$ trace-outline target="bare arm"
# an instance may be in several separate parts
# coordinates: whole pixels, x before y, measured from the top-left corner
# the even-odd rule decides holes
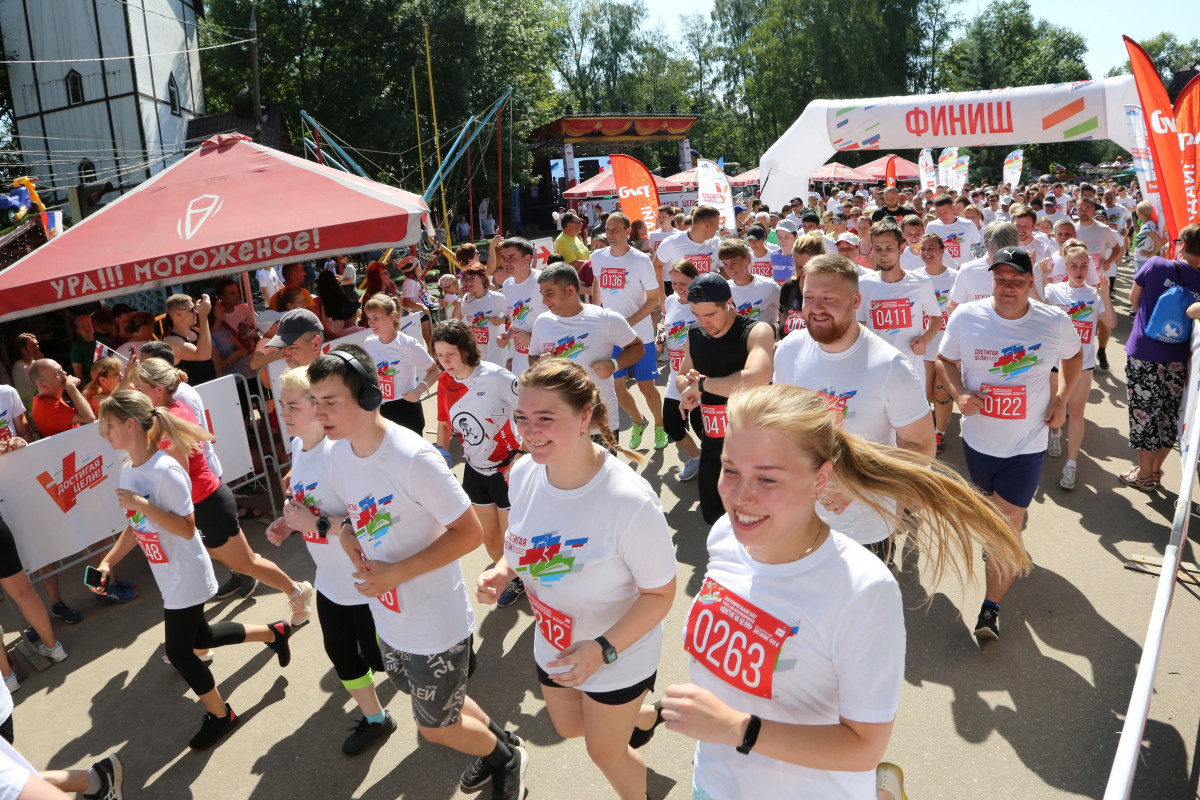
[[[645,346],[640,337],[636,337],[633,341],[624,347],[616,357],[611,359],[604,359],[594,362],[589,365],[600,379],[606,379],[612,376],[615,372],[629,367],[637,363],[645,355]],[[617,362],[614,368],[613,361]]]
[[[364,582],[359,585],[359,592],[373,597],[387,592],[401,584],[458,560],[478,547],[482,540],[482,528],[473,508],[468,508],[460,517],[447,525],[445,532],[422,550],[398,562],[364,561],[354,576]],[[347,535],[347,528],[343,528],[343,540]]]
[[[662,289],[657,287],[652,290],[646,290],[647,299],[638,310],[627,319],[628,323],[632,327],[638,322],[647,317],[660,305]]]
[[[936,438],[932,418],[928,415],[924,415],[917,421],[896,429],[897,446],[913,452],[920,453],[932,459],[936,457]]]
[[[80,379],[69,375],[66,380],[66,392],[75,408],[75,414],[72,420],[72,424],[86,424],[96,421],[95,415],[89,403],[79,390]]]
[[[772,327],[764,323],[755,325],[748,338],[748,356],[744,368],[726,377],[705,377],[705,391],[728,398],[737,388],[767,385],[770,381],[773,373],[773,357],[774,335]]]

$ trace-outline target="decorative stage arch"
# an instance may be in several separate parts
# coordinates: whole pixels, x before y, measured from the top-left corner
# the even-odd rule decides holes
[[[820,100],[812,102],[790,128],[764,155],[759,164],[764,181],[761,197],[773,209],[794,197],[807,195],[809,177],[838,151],[875,150],[891,151],[952,146],[969,147],[1109,139],[1130,152],[1132,148],[1123,106],[1140,105],[1132,75],[1099,80],[935,95],[847,100]]]

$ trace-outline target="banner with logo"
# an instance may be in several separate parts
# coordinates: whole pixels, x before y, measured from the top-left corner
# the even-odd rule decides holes
[[[650,172],[639,160],[623,154],[612,154],[610,161],[622,211],[631,221],[640,220],[644,221],[648,229],[655,228],[657,209],[660,204],[656,184]]]
[[[920,175],[921,190],[936,190],[937,180],[937,172],[936,167],[931,150],[927,148],[922,150],[919,156],[918,163]]]
[[[1131,146],[1132,161],[1143,199],[1154,207],[1155,219],[1161,228],[1165,217],[1161,202],[1155,168],[1151,154],[1142,110],[1140,106],[1128,105],[1125,108]]]
[[[1200,166],[1200,75],[1192,78],[1176,99],[1174,109],[1180,147],[1184,184],[1184,192],[1187,205],[1187,217],[1190,223],[1200,223],[1200,198],[1198,198],[1197,171]]]
[[[956,157],[951,176],[952,186],[955,191],[961,193],[967,183],[970,158],[969,154]]]
[[[125,454],[114,450],[101,436],[97,424],[88,424],[39,441],[0,456],[0,513],[12,531],[25,570],[32,571],[79,553],[92,545],[124,530],[127,518],[116,502],[116,491]],[[213,444],[222,463],[225,477],[232,478],[250,471],[250,450],[232,375],[196,388],[205,402],[207,422],[217,437]]]
[[[958,147],[950,147],[943,150],[939,156],[937,164],[938,166],[938,173],[937,181],[938,185],[950,187],[954,169],[958,156]]]
[[[1148,140],[1160,186],[1160,200],[1164,212],[1163,227],[1169,241],[1173,241],[1188,221],[1181,156],[1173,110],[1156,66],[1139,44],[1127,36],[1124,36],[1138,95],[1148,122]]]
[[[720,212],[719,227],[733,231],[737,229],[731,190],[727,178],[714,162],[708,159],[699,159],[697,163],[697,203],[715,206]]]
[[[1008,184],[1015,189],[1019,182],[1021,173],[1023,168],[1023,150],[1018,149],[1008,154],[1005,159],[1002,174],[1002,182]]]
[[[566,187],[570,189],[579,183],[576,163],[572,144],[568,143],[564,145],[564,172],[566,180]]]
[[[896,188],[898,184],[896,176],[896,167],[895,163],[896,159],[896,155],[890,155],[886,163],[885,172],[885,187]]]

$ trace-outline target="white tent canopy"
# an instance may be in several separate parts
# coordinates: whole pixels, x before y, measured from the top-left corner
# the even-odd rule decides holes
[[[861,150],[888,151],[956,146],[965,147],[1109,139],[1128,151],[1132,148],[1123,106],[1140,104],[1132,75],[1092,81],[921,96],[844,100],[820,100],[811,102],[799,118],[763,156],[759,166],[763,177],[762,200],[774,209],[793,197],[807,195],[809,177],[836,152]]]

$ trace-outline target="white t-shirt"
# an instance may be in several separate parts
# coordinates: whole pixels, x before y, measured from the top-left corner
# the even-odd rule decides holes
[[[981,235],[973,222],[961,217],[957,217],[952,223],[946,224],[937,219],[930,221],[926,226],[926,233],[936,233],[941,237],[945,247],[946,254],[954,263],[955,267],[961,266],[964,261],[969,260],[972,247],[981,242]]]
[[[1048,282],[1052,284],[1059,283],[1066,283],[1068,279],[1063,256],[1056,252],[1051,257],[1052,267]],[[1085,284],[1092,286],[1097,286],[1100,280],[1095,263],[1089,259],[1089,264]],[[1040,268],[1035,273],[1035,279],[1040,289],[1044,289]]]
[[[1083,242],[1088,247],[1090,261],[1098,271],[1102,264],[1111,254],[1114,248],[1122,246],[1123,242],[1117,233],[1105,224],[1094,222],[1088,226],[1080,222],[1076,224],[1076,238]],[[1111,278],[1116,276],[1116,261],[1115,260],[1105,273]]]
[[[133,529],[136,540],[146,557],[162,595],[164,608],[174,610],[188,608],[205,602],[215,594],[218,587],[210,560],[198,529],[189,540],[161,530],[146,515],[125,510],[128,525]],[[158,450],[141,466],[135,467],[129,462],[123,467],[119,480],[119,488],[126,489],[146,498],[152,505],[179,516],[192,515],[191,484],[186,471],[176,460],[164,451]]]
[[[30,778],[37,770],[6,741],[0,738],[0,800],[16,800],[22,793]],[[9,715],[0,718],[4,719],[11,714],[11,698],[9,704]],[[4,689],[5,694],[9,693]]]
[[[609,428],[615,431],[619,428],[619,410],[613,377],[599,378],[590,366],[594,362],[615,358],[614,351],[625,347],[639,337],[623,316],[613,310],[593,305],[584,305],[579,313],[570,317],[563,317],[548,311],[539,316],[531,336],[530,352],[571,359],[586,369],[592,380],[596,384],[607,407]]]
[[[690,304],[681,302],[676,295],[671,295],[665,302],[664,328],[666,349],[668,354],[669,374],[666,382],[665,399],[681,400],[681,396],[675,381],[684,356],[684,348],[688,338],[688,332],[696,323],[695,315]]]
[[[501,290],[506,299],[509,319],[512,328],[531,333],[535,321],[546,309],[542,299],[538,282],[541,270],[533,269],[526,280],[518,284],[514,277],[507,278],[502,285]],[[514,343],[512,347],[511,368],[515,375],[520,375],[529,367],[529,350],[520,348]]]
[[[780,285],[774,279],[752,274],[750,282],[745,285],[739,285],[733,280],[728,281],[735,307],[739,315],[744,316],[754,321],[766,322],[773,325],[778,323],[779,313]]]
[[[754,714],[765,720],[804,725],[838,725],[841,718],[867,723],[889,723],[897,713],[904,673],[906,639],[901,594],[894,578],[878,558],[834,529],[818,549],[803,559],[783,564],[755,562],[736,540],[726,516],[714,525],[708,539],[709,556],[705,587],[712,581],[741,599],[741,608],[728,626],[743,625],[742,641],[758,642],[745,624],[747,608],[758,618],[766,613],[790,628],[774,662],[749,648],[740,651],[743,676],[755,679],[754,664],[771,671],[771,698],[760,697],[727,682],[721,665],[735,661],[729,651],[733,639],[705,633],[725,620],[717,617],[726,602],[712,592],[701,592],[692,605],[684,642],[690,653],[690,679],[739,712]],[[693,796],[695,800],[740,800],[757,797],[833,800],[862,800],[874,797],[874,770],[855,772],[817,770],[776,760],[755,751],[743,755],[730,746],[700,742],[696,747]],[[705,658],[695,658],[696,648],[707,640]]]
[[[870,441],[890,445],[896,442],[896,429],[916,422],[930,413],[924,385],[923,370],[919,374],[908,358],[882,339],[861,326],[858,339],[848,350],[838,353],[825,352],[806,329],[789,334],[780,344],[775,353],[773,383],[793,385],[813,391],[822,397],[844,429]],[[886,539],[892,531],[885,519],[861,503],[852,503],[839,516],[817,505],[818,516],[864,545]]]
[[[593,252],[591,260],[596,283],[594,296],[599,304],[615,311],[627,319],[637,312],[646,302],[648,292],[662,290],[651,259],[640,251],[630,248],[623,256],[617,257],[611,254],[611,248],[604,248]],[[634,324],[634,330],[643,341],[648,343],[654,341],[654,324],[649,314]]]
[[[938,349],[944,333],[945,325],[949,318],[948,308],[950,293],[956,279],[958,270],[948,267],[941,273],[936,275],[929,274],[926,267],[922,267],[912,273],[926,278],[932,283],[943,319],[943,327],[926,347],[925,361],[936,362]]]
[[[11,694],[6,684],[0,680],[0,723],[8,719],[12,714],[14,706]],[[0,774],[2,774],[2,762],[0,762]],[[0,780],[0,790],[2,790],[2,780]]]
[[[260,287],[264,301],[269,308],[271,302],[271,298],[285,286],[282,280],[281,280],[275,267],[266,267],[256,271],[255,275]]]
[[[908,272],[914,272],[924,267],[924,262],[919,253],[913,253],[911,249],[906,245],[901,253],[900,262],[901,268]]]
[[[355,455],[348,440],[335,441],[328,453],[326,477],[333,505],[345,506],[364,552],[370,559],[395,563],[426,549],[471,506],[467,496],[435,447],[417,434],[389,421],[383,442],[375,452],[363,459]],[[430,656],[444,651],[467,638],[474,631],[475,619],[459,563],[455,561],[416,577],[369,601],[378,636],[392,647],[403,652]]]
[[[960,364],[965,389],[972,391],[988,391],[988,398],[982,411],[962,419],[962,435],[965,442],[978,452],[999,458],[1044,452],[1047,444],[1047,430],[1043,418],[1051,399],[1049,380],[1051,369],[1080,350],[1080,340],[1070,319],[1061,309],[1031,301],[1028,312],[1017,320],[1005,320],[994,311],[992,299],[963,304],[952,314],[939,353]]]
[[[1036,219],[1039,220],[1043,218],[1047,218],[1050,219],[1052,224],[1056,224],[1060,219],[1070,218],[1056,207],[1056,209],[1053,214],[1043,211],[1037,212]]]
[[[1077,289],[1066,283],[1055,283],[1045,288],[1045,295],[1047,303],[1061,309],[1070,319],[1079,337],[1083,350],[1083,360],[1082,369],[1090,369],[1095,366],[1096,356],[1096,347],[1095,334],[1099,316],[1106,311],[1107,306],[1103,298],[1095,287],[1087,285]]]
[[[1059,248],[1057,242],[1039,232],[1033,232],[1032,241],[1028,244],[1019,244],[1018,246],[1026,250],[1030,256],[1036,269],[1036,265],[1042,260],[1050,257],[1057,253]]]
[[[1150,233],[1160,234],[1158,224],[1152,220],[1147,220],[1142,222],[1135,239],[1135,260],[1139,265],[1153,256],[1153,243],[1150,237]]]
[[[1137,202],[1136,198],[1128,195],[1124,196],[1117,196],[1115,201],[1133,212],[1136,208]]]
[[[720,265],[717,253],[720,243],[720,236],[715,236],[701,242],[695,242],[689,235],[689,231],[677,231],[658,246],[657,258],[663,262],[665,272],[680,258],[688,258],[700,273],[718,270]]]
[[[510,479],[511,508],[504,546],[506,561],[524,582],[539,621],[534,639],[534,660],[545,672],[556,671],[546,666],[567,645],[601,636],[626,614],[639,596],[639,589],[657,589],[675,579],[677,567],[672,539],[657,492],[633,470],[610,454],[594,478],[582,487],[571,491],[555,488],[546,476],[546,467],[524,457],[514,465]],[[603,666],[577,688],[593,693],[623,689],[649,677],[658,669],[664,629],[661,623],[619,654],[617,661]]]
[[[992,297],[994,291],[989,261],[986,256],[963,263],[958,270],[949,297],[957,306],[968,302]]]
[[[862,299],[858,311],[858,319],[868,329],[903,353],[921,376],[924,372],[924,356],[914,354],[910,341],[923,333],[930,317],[939,316],[941,311],[936,292],[928,278],[907,272],[900,281],[889,283],[882,280],[882,273],[873,273],[859,280],[859,291]]]
[[[190,410],[200,426],[210,433],[213,433],[202,399],[197,391],[186,382],[180,382],[173,395],[173,399],[177,399]],[[222,477],[223,469],[211,441],[203,441],[201,446],[210,470],[218,479]]]
[[[1130,210],[1120,203],[1116,203],[1112,208],[1106,206],[1102,206],[1101,210],[1109,221],[1111,226],[1114,220],[1117,220],[1113,230],[1120,231],[1125,231],[1132,223],[1132,216]]]
[[[460,435],[466,460],[472,469],[484,475],[492,475],[521,446],[512,417],[517,401],[517,379],[506,369],[487,362],[481,362],[474,369],[471,375],[459,382],[467,389],[448,410],[452,429]]]
[[[363,341],[363,348],[376,364],[379,380],[379,388],[385,402],[399,399],[414,389],[434,362],[424,344],[401,332],[397,332],[391,342],[383,343],[377,335],[371,334]]]
[[[0,442],[6,441],[18,435],[15,422],[17,418],[26,413],[26,408],[15,388],[6,384],[0,384]],[[0,722],[4,718],[0,717]]]
[[[316,566],[315,588],[330,601],[343,606],[365,605],[368,601],[367,597],[358,592],[353,574],[356,568],[340,543],[341,521],[347,516],[345,504],[335,501],[329,489],[326,468],[333,440],[326,438],[309,450],[304,452],[300,437],[294,437],[291,442],[291,487],[294,499],[310,509],[314,517],[325,516],[331,521],[328,537],[321,537],[319,533],[302,532],[301,535]]]
[[[760,257],[755,255],[751,252],[750,274],[774,280],[774,271],[772,259],[772,255],[781,251],[780,246],[769,242],[763,242],[766,248],[765,254]]]
[[[657,252],[659,247],[664,240],[678,231],[672,229],[664,231],[660,230],[655,230],[648,235],[651,257],[657,257]],[[662,267],[662,282],[665,284],[670,282],[669,272],[671,265],[670,263],[664,263]]]
[[[461,313],[463,321],[471,328],[483,359],[499,366],[505,366],[507,359],[506,348],[501,347],[498,342],[498,337],[505,332],[505,324],[493,325],[488,320],[493,317],[506,317],[508,313],[507,301],[504,295],[494,290],[488,290],[482,298],[477,298],[468,292],[462,296]]]

